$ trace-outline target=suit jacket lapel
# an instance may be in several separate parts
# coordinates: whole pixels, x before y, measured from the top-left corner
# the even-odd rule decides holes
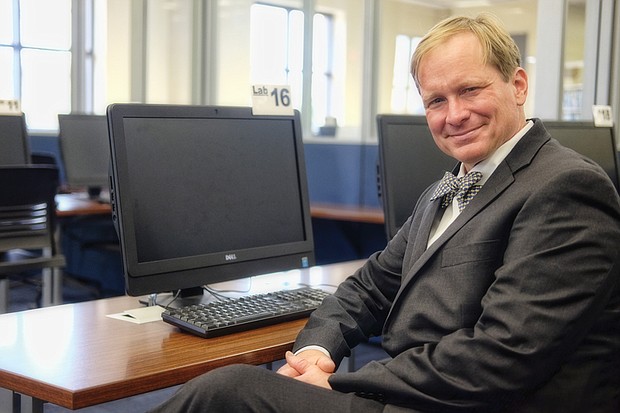
[[[529,164],[544,143],[549,140],[549,136],[538,120],[535,124],[491,175],[480,191],[457,218],[435,242],[427,250],[426,246],[432,225],[439,208],[440,200],[434,201],[429,207],[425,209],[415,239],[412,265],[410,269],[403,268],[403,286],[411,281],[426,262],[443,247],[446,242],[470,220],[487,206],[491,202],[501,195],[515,180],[514,173]],[[400,291],[396,298],[400,295]]]
[[[416,231],[412,257],[411,256],[412,262],[417,261],[425,252],[433,222],[440,208],[441,199],[433,201],[430,206],[424,209],[420,224]]]

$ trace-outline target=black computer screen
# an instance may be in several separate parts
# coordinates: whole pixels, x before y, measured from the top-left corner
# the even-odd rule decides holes
[[[456,165],[456,161],[446,155],[436,147],[424,116],[398,115],[378,115],[378,120],[380,188],[388,237],[393,237],[411,213],[416,201],[426,187],[440,178],[445,170],[451,170]],[[612,128],[608,127],[597,127],[591,122],[555,121],[545,121],[544,124],[553,137],[562,144],[596,161],[607,173],[618,190],[620,181],[618,169],[617,151]]]
[[[23,115],[0,115],[0,165],[22,165],[31,163],[29,145],[25,122]]]
[[[563,145],[576,151],[598,163],[610,177],[616,188],[620,189],[619,185],[620,181],[618,169],[617,149],[613,133],[612,127],[597,127],[591,122],[557,121],[544,121],[544,125],[551,135]]]
[[[108,188],[110,149],[109,144],[107,120],[105,116],[81,114],[58,114],[59,124],[59,141],[66,179],[66,184],[71,187],[84,187],[94,189]]]
[[[439,150],[433,139],[424,116],[400,115],[378,115],[379,163],[378,168],[379,174],[380,194],[383,207],[387,237],[392,238],[411,214],[418,198],[429,185],[442,178],[445,171],[452,171],[457,162],[453,159]]]
[[[108,110],[112,156],[113,187],[111,193],[116,223],[120,238],[128,294],[137,295],[182,289],[269,272],[305,267],[314,263],[312,234],[305,165],[299,116],[252,116],[250,108],[135,104],[131,105],[111,105]]]

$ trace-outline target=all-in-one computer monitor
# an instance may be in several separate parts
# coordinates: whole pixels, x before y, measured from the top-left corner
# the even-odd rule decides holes
[[[451,171],[456,165],[456,161],[438,149],[433,139],[424,116],[402,115],[378,115],[379,162],[378,166],[380,193],[384,214],[387,237],[391,239],[411,214],[420,195],[432,183],[442,178],[445,171]]]
[[[379,156],[379,170],[380,190],[383,206],[388,237],[393,237],[409,216],[419,196],[431,184],[442,177],[444,171],[451,171],[457,162],[446,155],[436,147],[424,116],[400,115],[378,115]],[[612,127],[597,127],[591,122],[555,121],[544,121],[545,126],[553,137],[563,145],[597,162],[607,173],[618,190],[620,181],[618,166],[617,149]]]
[[[19,115],[0,115],[0,165],[22,165],[31,163],[29,145],[27,131],[23,114]]]
[[[59,122],[59,142],[66,178],[66,185],[72,188],[86,188],[92,197],[97,197],[102,189],[107,190],[109,183],[109,166],[110,152],[107,121],[106,116],[100,115],[76,114],[59,114],[58,118]]]
[[[304,156],[299,113],[295,112],[294,116],[253,116],[250,108],[228,107],[132,104],[115,104],[108,108],[112,162],[111,197],[114,219],[120,238],[127,292],[132,296],[195,288],[203,285],[261,274],[310,266],[314,264],[314,251]]]

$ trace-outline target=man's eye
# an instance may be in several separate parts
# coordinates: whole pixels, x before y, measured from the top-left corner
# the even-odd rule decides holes
[[[436,98],[427,102],[426,106],[427,108],[438,105],[440,103],[444,100],[440,98]]]

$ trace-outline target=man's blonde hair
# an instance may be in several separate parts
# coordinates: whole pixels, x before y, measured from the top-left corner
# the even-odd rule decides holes
[[[419,89],[418,75],[419,67],[422,60],[427,54],[456,34],[468,32],[473,34],[478,38],[483,50],[483,63],[495,66],[500,72],[504,81],[509,81],[517,68],[521,66],[520,52],[515,42],[497,19],[492,15],[484,13],[474,18],[461,16],[448,18],[435,25],[422,39],[414,52],[411,62],[411,73],[416,84]]]

